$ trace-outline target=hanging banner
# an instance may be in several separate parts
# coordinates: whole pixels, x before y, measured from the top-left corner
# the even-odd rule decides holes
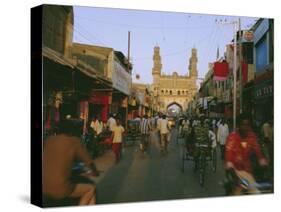
[[[207,98],[203,98],[203,109],[208,109],[208,102]]]
[[[227,62],[215,62],[214,65],[214,80],[217,81],[223,81],[227,79],[229,73],[229,69],[228,64]]]
[[[248,64],[244,63],[242,63],[242,73],[243,85],[245,85],[248,81]]]
[[[254,80],[255,74],[255,68],[254,64],[248,64],[248,75],[247,76],[248,82],[252,80]]]
[[[99,104],[106,105],[111,103],[109,103],[110,101],[110,96],[106,93],[92,92],[89,98],[89,102],[93,104]]]

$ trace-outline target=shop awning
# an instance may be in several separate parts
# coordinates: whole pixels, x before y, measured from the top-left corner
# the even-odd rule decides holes
[[[70,66],[68,67],[74,68],[74,62],[70,59],[68,59],[59,53],[47,47],[43,47],[42,54],[44,56],[50,59],[51,60],[52,60],[63,65]]]

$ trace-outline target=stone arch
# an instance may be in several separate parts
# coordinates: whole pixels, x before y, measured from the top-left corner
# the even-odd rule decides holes
[[[183,111],[183,106],[179,103],[175,101],[173,101],[169,103],[166,105],[166,109],[168,112],[168,110],[171,106],[175,105],[179,107],[181,112]]]

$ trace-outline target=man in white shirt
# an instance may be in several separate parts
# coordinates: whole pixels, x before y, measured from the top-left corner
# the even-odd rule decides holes
[[[221,123],[218,128],[217,137],[218,143],[220,144],[221,152],[221,156],[222,160],[224,159],[225,145],[227,138],[229,134],[229,128],[227,124],[223,118],[221,121]]]
[[[124,129],[122,125],[121,127],[120,121],[118,118],[116,121],[116,126],[113,127],[113,129],[112,148],[115,155],[116,164],[117,163],[118,163],[120,159],[121,153],[122,144],[123,134],[125,130]]]
[[[113,114],[110,114],[110,117],[107,122],[107,126],[108,126],[110,131],[112,132],[114,127],[116,126],[116,121],[113,116]]]
[[[167,153],[168,139],[169,130],[168,125],[168,120],[166,119],[166,115],[163,115],[161,120],[159,122],[160,138],[160,146],[161,152],[162,154]]]
[[[91,125],[91,129],[92,127],[94,131],[97,136],[101,134],[99,133],[101,133],[103,129],[103,125],[102,122],[100,122],[95,116],[92,121],[90,127]]]
[[[209,141],[213,143],[211,145],[213,149],[216,148],[217,144],[216,139],[216,135],[213,130],[213,125],[210,124],[209,127]]]

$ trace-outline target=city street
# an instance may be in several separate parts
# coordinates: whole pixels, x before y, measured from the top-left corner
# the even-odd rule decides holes
[[[42,55],[38,64],[43,63],[32,71],[37,74],[38,69],[42,69],[43,95],[34,108],[42,107],[42,117],[43,147],[38,148],[37,152],[43,150],[43,167],[37,167],[42,173],[43,195],[47,196],[46,205],[52,207],[52,202],[48,198],[60,201],[74,196],[79,198],[79,205],[153,201],[226,196],[224,185],[225,179],[225,168],[229,174],[227,194],[263,193],[262,188],[251,189],[264,180],[269,185],[265,192],[271,192],[273,181],[274,120],[273,99],[274,90],[273,75],[274,19],[249,17],[239,17],[190,14],[186,16],[161,12],[143,11],[135,12],[131,11],[107,10],[101,8],[43,5],[39,11],[44,11],[42,25],[34,25],[33,29],[42,29],[32,40],[43,37],[39,45]],[[87,167],[82,167],[82,176],[90,173],[97,189],[95,193],[90,181],[80,193],[80,185],[72,191],[72,184],[82,182],[73,180],[72,169],[81,168],[75,162],[83,162]],[[169,139],[168,150],[160,145],[158,131],[154,127],[160,131],[163,144],[169,131]],[[143,134],[144,140],[150,132],[148,152],[141,151],[145,143],[140,141]],[[88,29],[94,40],[88,39],[83,28]],[[186,140],[178,135],[178,128],[185,136]],[[96,36],[104,38],[102,42],[95,39]],[[33,52],[35,60],[38,56],[37,50]],[[107,21],[99,24],[95,19]],[[118,28],[112,33],[113,24]],[[191,151],[186,155],[186,148]],[[97,176],[96,168],[101,175]],[[213,152],[211,148],[218,148]],[[194,157],[196,158],[196,171]]]
[[[204,187],[199,186],[198,173],[193,173],[193,162],[189,161],[186,161],[184,174],[181,170],[182,139],[179,139],[178,145],[176,141],[177,137],[177,132],[174,128],[172,132],[168,155],[164,156],[160,156],[159,149],[158,140],[155,130],[151,136],[151,147],[150,151],[147,155],[143,155],[139,150],[137,145],[125,148],[123,152],[123,157],[119,164],[111,164],[111,166],[97,183],[97,204],[113,203],[128,202],[147,201],[190,198],[205,197],[212,197],[224,195],[224,190],[220,183],[224,177],[223,164],[221,160],[218,161],[217,173],[213,173],[210,164],[207,168],[206,177],[206,182]],[[112,155],[112,160],[114,160]]]

